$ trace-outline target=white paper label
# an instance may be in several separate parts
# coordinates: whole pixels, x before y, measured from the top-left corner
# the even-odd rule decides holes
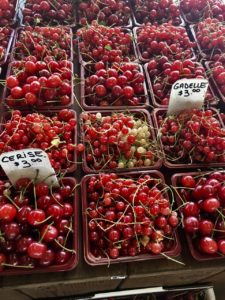
[[[26,178],[35,179],[38,183],[43,181],[50,186],[50,185],[54,186],[58,186],[58,181],[54,170],[52,167],[49,159],[47,153],[40,149],[33,148],[31,149],[26,149],[8,152],[4,153],[0,155],[0,164],[2,168],[5,172],[12,184],[14,185],[18,179],[26,177]]]
[[[201,79],[195,78],[193,79],[182,79],[175,82],[172,87],[171,92],[167,115],[171,115],[178,114],[182,111],[186,110],[190,110],[195,108],[197,109],[201,109],[204,103],[205,98],[209,84],[207,79]]]

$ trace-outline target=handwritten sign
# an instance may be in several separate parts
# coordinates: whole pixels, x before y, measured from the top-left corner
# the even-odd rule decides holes
[[[37,182],[41,182],[43,181],[50,185],[54,186],[58,186],[58,181],[54,170],[52,167],[49,159],[47,153],[40,149],[36,149],[32,148],[33,149],[27,149],[8,152],[4,153],[0,155],[0,164],[2,168],[5,172],[12,184],[14,185],[19,178],[24,178],[24,177],[32,179],[36,179]]]
[[[207,92],[208,86],[208,81],[209,80],[205,79],[193,78],[195,79],[182,79],[175,82],[172,87],[167,115],[171,115],[178,114],[182,111],[186,110],[190,110],[195,108],[197,109],[201,109],[204,103],[204,100]]]

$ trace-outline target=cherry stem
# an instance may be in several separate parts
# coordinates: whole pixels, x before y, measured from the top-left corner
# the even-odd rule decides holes
[[[66,251],[69,252],[76,254],[76,251],[73,249],[66,248],[66,247],[61,244],[55,239],[54,242],[55,240],[56,244]]]
[[[5,263],[2,263],[1,265],[9,267],[21,268],[32,269],[35,267],[33,266],[27,266],[17,265],[13,265]]]

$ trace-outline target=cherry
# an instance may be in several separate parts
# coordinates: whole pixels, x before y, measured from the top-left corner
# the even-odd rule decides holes
[[[209,254],[213,254],[217,252],[218,250],[218,246],[216,242],[216,241],[209,237],[203,237],[199,242],[199,246],[202,252]]]
[[[60,250],[56,252],[55,255],[55,261],[57,265],[65,264],[71,257],[71,253],[67,251],[64,250]]]
[[[5,204],[1,206],[0,207],[0,220],[7,221],[7,222],[11,222],[15,217],[17,213],[16,207],[11,204]]]
[[[45,244],[38,242],[32,242],[28,247],[27,252],[30,257],[36,259],[41,259],[43,257],[47,250],[47,248]]]
[[[38,226],[43,223],[43,222],[46,218],[45,212],[43,210],[39,209],[35,209],[35,210],[30,211],[27,216],[27,221],[28,221],[30,225],[37,226]]]
[[[58,235],[58,231],[57,228],[51,225],[47,225],[47,224],[43,226],[40,232],[41,236],[43,240],[44,241],[48,243],[56,239]]]
[[[184,227],[185,231],[189,233],[193,233],[197,231],[199,227],[199,222],[197,218],[192,216],[188,216],[190,217],[186,217],[184,220]]]

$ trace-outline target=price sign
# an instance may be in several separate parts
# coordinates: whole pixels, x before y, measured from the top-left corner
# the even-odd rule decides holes
[[[41,182],[43,181],[50,185],[54,186],[58,186],[58,181],[54,170],[52,167],[49,159],[47,153],[40,149],[36,149],[32,148],[33,149],[27,149],[8,152],[4,153],[0,155],[0,164],[2,168],[5,172],[12,184],[14,185],[19,178],[24,178],[24,177],[32,179],[36,179],[37,182]]]
[[[196,78],[192,79],[182,79],[175,82],[172,87],[167,115],[171,115],[178,114],[182,111],[186,110],[190,110],[195,108],[197,109],[201,109],[204,103],[205,96],[207,92],[208,86],[208,80],[206,79],[201,79]]]

